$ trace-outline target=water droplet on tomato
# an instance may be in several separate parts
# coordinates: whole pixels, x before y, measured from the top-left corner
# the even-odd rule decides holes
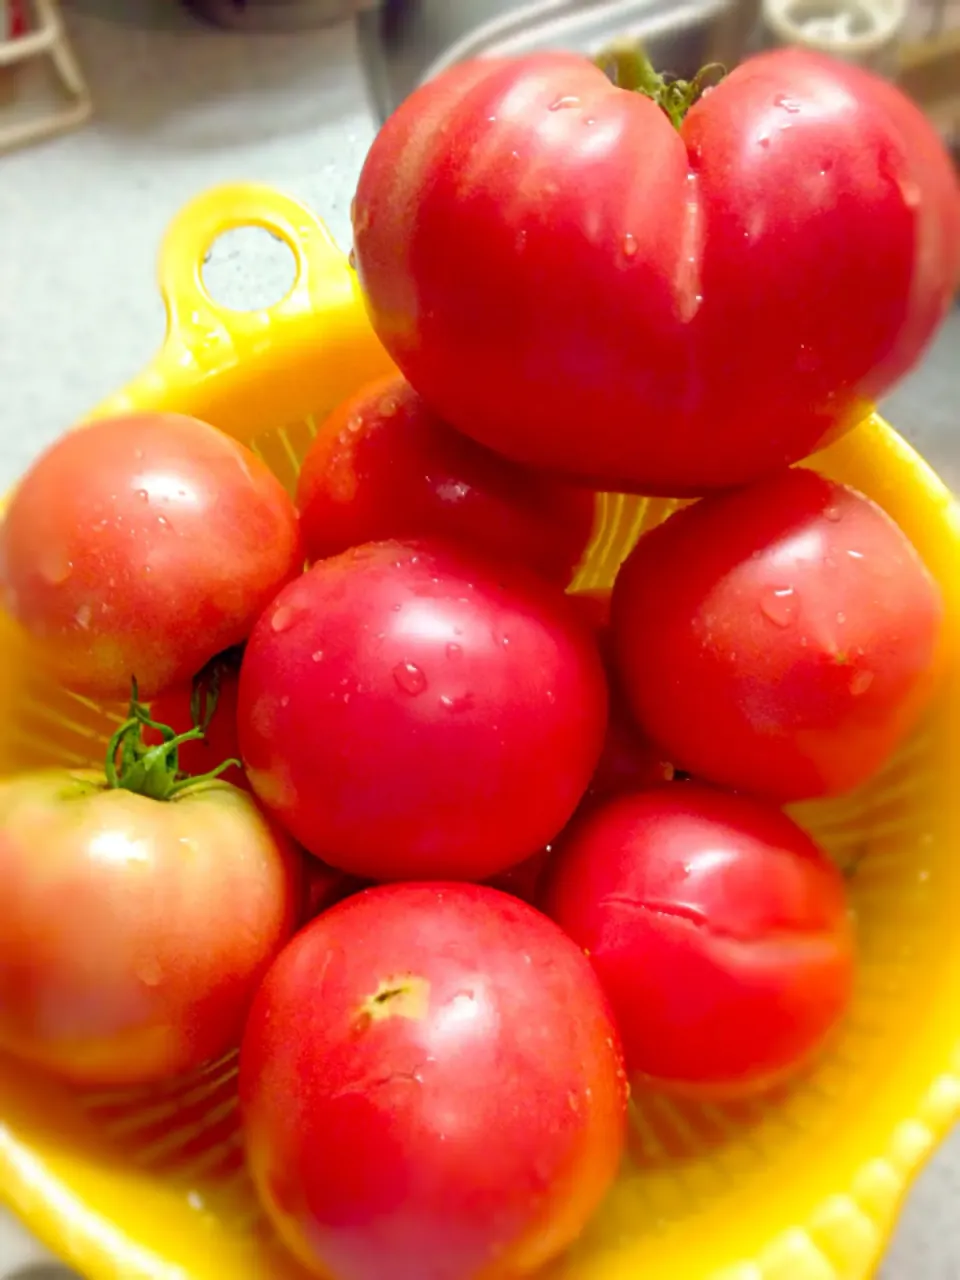
[[[314,663],[318,663],[322,661],[324,657],[324,650],[317,650],[312,653],[311,658]]]
[[[846,615],[842,612],[838,612],[836,615],[836,620],[839,625],[843,625],[846,621]]]
[[[638,254],[639,246],[636,237],[631,233],[627,233],[623,236],[622,243],[622,251],[625,257],[632,258]]]
[[[580,103],[580,99],[575,95],[564,95],[554,100],[550,105],[549,110],[553,112],[563,109],[579,107]]]
[[[779,94],[774,100],[775,105],[792,114],[800,113],[801,109],[801,103],[795,99],[785,94]]]
[[[163,976],[161,967],[156,957],[151,957],[137,964],[135,971],[137,978],[146,986],[154,987],[159,985]]]
[[[765,617],[775,625],[782,628],[788,627],[795,617],[797,609],[797,597],[793,587],[772,588],[765,592],[760,601],[760,608]]]
[[[842,510],[837,506],[831,505],[824,509],[823,514],[825,519],[833,523],[839,523],[842,518]]]
[[[510,637],[505,635],[501,638],[501,643],[503,647],[508,647],[510,643]]]
[[[67,558],[62,549],[48,549],[41,559],[39,567],[41,577],[51,586],[58,586],[66,582],[71,575],[74,567],[73,562]]]
[[[770,134],[761,134],[757,139],[759,146],[766,149],[770,144]]]
[[[270,624],[273,631],[278,634],[282,633],[289,629],[293,622],[295,615],[295,611],[288,606],[280,606],[273,613]]]
[[[421,669],[413,663],[405,661],[395,665],[392,672],[395,682],[402,691],[412,696],[417,696],[423,693],[427,686],[427,680]]]
[[[847,555],[851,558],[858,560],[862,560],[864,557],[864,553],[858,550],[852,549],[847,549]]]
[[[871,671],[865,670],[859,670],[852,675],[849,684],[850,694],[856,697],[863,695],[871,686],[874,680],[874,675]]]
[[[280,704],[281,708],[285,708],[289,705],[290,701],[290,697],[287,695],[285,695],[280,698]]]
[[[84,604],[77,609],[75,616],[75,620],[80,627],[85,630],[89,628],[90,623],[92,616],[92,607],[88,604]]]
[[[149,494],[147,490],[143,488],[135,490],[136,497],[143,503],[148,504],[149,502]]]
[[[553,705],[556,701],[556,696],[553,690],[547,690],[545,694],[545,698],[548,704]]]
[[[907,208],[912,210],[917,208],[921,205],[922,195],[921,190],[918,184],[910,180],[904,180],[899,183],[902,198]]]
[[[453,643],[449,643],[446,647],[446,654],[449,659],[456,659],[462,657],[462,648],[459,644]]]

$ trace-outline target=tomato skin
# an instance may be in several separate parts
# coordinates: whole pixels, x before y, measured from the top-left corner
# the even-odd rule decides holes
[[[615,1012],[631,1073],[677,1089],[732,1097],[762,1089],[801,1068],[818,1052],[848,1006],[853,979],[854,947],[841,874],[809,837],[786,816],[771,806],[692,783],[625,795],[579,818],[558,846],[543,894],[546,912],[588,952]]]
[[[452,429],[434,415],[404,378],[395,375],[372,384],[335,410],[322,426],[303,463],[297,496],[307,554],[311,561],[339,554],[351,547],[386,538],[450,537],[499,558],[524,564],[546,577],[566,585],[585,548],[593,528],[595,498],[590,492],[509,462]]]
[[[611,488],[682,496],[742,483],[809,454],[826,435],[849,427],[917,360],[950,305],[960,270],[960,194],[947,152],[920,110],[890,86],[861,69],[800,49],[781,49],[743,62],[692,108],[679,131],[650,99],[614,87],[592,63],[574,55],[550,53],[466,62],[429,81],[402,104],[376,137],[361,175],[352,218],[357,264],[372,323],[400,369],[445,421],[507,456]]]
[[[197,777],[207,774],[230,758],[240,759],[236,720],[239,677],[239,666],[221,668],[216,707],[203,738],[182,744],[178,749],[180,772]],[[155,722],[169,726],[178,734],[186,733],[194,727],[191,705],[194,687],[190,684],[167,690],[151,702],[150,713]],[[246,790],[250,789],[244,772],[241,767],[233,766],[220,775],[222,780]],[[150,745],[157,745],[163,740],[158,732],[144,727],[143,740]]]
[[[595,645],[558,591],[522,568],[499,566],[452,544],[369,544],[317,564],[279,595],[252,632],[241,671],[238,717],[242,754],[252,786],[259,797],[307,850],[349,873],[371,879],[484,879],[522,860],[547,843],[573,814],[599,757],[606,721],[606,684]]]
[[[296,509],[276,478],[250,450],[208,424],[176,414],[144,413],[105,419],[64,434],[30,469],[15,493],[0,531],[0,572],[8,609],[30,635],[31,643],[56,678],[77,691],[106,698],[129,698],[131,676],[136,675],[142,698],[188,681],[214,655],[240,642],[279,588],[303,567]]]
[[[677,767],[705,780],[785,801],[842,793],[871,777],[915,723],[936,681],[943,609],[939,590],[909,541],[887,515],[862,495],[800,467],[741,490],[712,496],[678,512],[642,538],[621,569],[614,591],[612,624],[619,679],[638,722]]]
[[[123,790],[106,790],[102,775],[53,770],[3,779],[0,789],[0,1048],[77,1084],[141,1085],[191,1070],[239,1043],[247,1010],[262,974],[298,924],[302,906],[301,858],[283,834],[270,827],[249,796],[222,782],[200,784],[163,803]]]
[[[583,954],[548,919],[511,897],[478,885],[404,883],[370,890],[327,912],[299,935],[272,967],[254,1003],[241,1051],[240,1094],[250,1167],[263,1201],[286,1243],[309,1268],[340,1280],[469,1280],[482,1275],[529,1275],[573,1241],[614,1178],[624,1142],[626,1091],[617,1035],[600,989]],[[400,990],[391,1011],[388,991]]]

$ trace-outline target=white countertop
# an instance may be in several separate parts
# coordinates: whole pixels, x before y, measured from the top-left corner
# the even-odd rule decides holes
[[[96,121],[81,132],[0,161],[0,492],[70,422],[137,371],[161,340],[164,314],[152,280],[157,245],[168,220],[191,195],[216,182],[238,179],[260,180],[288,189],[318,209],[341,243],[348,243],[348,207],[360,162],[374,131],[350,26],[294,37],[232,36],[191,26],[171,0],[74,0],[68,20],[96,100]],[[960,1273],[960,1137],[942,1151],[915,1191],[881,1280],[958,1280]],[[210,270],[240,306],[253,289],[284,279],[264,238],[248,254],[226,246],[216,252]],[[42,1261],[44,1253],[0,1212],[0,1280],[10,1280],[25,1265]],[[29,1273],[32,1280],[55,1280],[47,1271]],[[960,327],[955,319],[948,341],[955,346]]]

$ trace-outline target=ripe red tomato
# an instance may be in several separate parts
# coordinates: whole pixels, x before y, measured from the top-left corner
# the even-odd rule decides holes
[[[676,766],[703,779],[786,801],[846,791],[870,777],[914,724],[934,685],[943,608],[938,588],[903,533],[876,505],[852,490],[799,467],[738,491],[712,496],[678,512],[642,538],[622,568],[614,590],[612,627],[620,681],[640,724]]]
[[[297,497],[308,558],[326,558],[367,542],[387,538],[445,537],[455,539],[503,559],[515,561],[565,585],[585,549],[593,527],[595,498],[590,492],[510,462],[449,428],[432,412],[404,379],[395,375],[365,388],[326,419],[304,460]]]
[[[194,701],[199,698],[198,710],[204,717],[207,699],[215,694],[215,702],[203,738],[184,743],[179,749],[180,772],[190,776],[200,776],[211,772],[228,759],[240,759],[240,754],[236,724],[239,675],[239,654],[213,660],[193,683],[169,689],[153,700],[150,709],[152,720],[172,728],[179,736],[194,727]],[[233,766],[220,775],[223,780],[245,789],[250,789],[243,768]],[[162,738],[159,732],[145,727],[143,734],[144,740],[151,745],[160,743]]]
[[[263,817],[251,797],[222,782],[206,782],[162,802],[125,789],[108,789],[102,775],[53,770],[10,777],[0,782],[0,1048],[70,1080],[90,1084],[142,1084],[192,1069],[237,1045],[252,996],[269,964],[300,921],[302,887],[301,855]]]
[[[277,479],[250,450],[208,424],[178,415],[151,413],[104,419],[63,435],[33,466],[17,489],[0,530],[0,571],[8,610],[26,629],[39,656],[60,681],[79,691],[108,698],[127,698],[135,674],[143,698],[190,679],[213,655],[240,642],[279,588],[303,567],[296,510]]]
[[[252,1008],[241,1052],[240,1097],[251,1169],[265,1206],[288,1246],[309,1268],[341,1280],[463,1280],[484,1275],[528,1276],[560,1252],[578,1235],[615,1176],[624,1141],[626,1088],[616,1031],[588,961],[554,924],[518,900],[479,885],[404,884],[370,890],[332,909],[302,932],[272,966]]]
[[[464,62],[427,83],[402,104],[376,137],[359,180],[353,222],[357,265],[373,325],[402,372],[444,420],[508,457],[589,479],[599,487],[687,495],[747,481],[810,453],[826,434],[851,425],[916,362],[951,303],[960,270],[960,196],[951,162],[932,125],[897,89],[857,67],[797,49],[782,49],[745,61],[691,109],[678,130],[651,98],[614,87],[597,67],[579,56],[551,53]]]
[[[484,879],[524,859],[548,842],[573,814],[599,758],[606,718],[606,685],[595,646],[559,592],[521,567],[502,567],[451,544],[368,544],[318,564],[282,591],[251,634],[241,672],[238,718],[242,754],[254,791],[309,851],[352,874],[379,880],[418,878]]]
[[[559,845],[542,895],[547,911],[588,953],[611,1003],[623,1037],[628,1070],[663,1084],[733,1096],[763,1088],[801,1067],[819,1050],[849,1004],[854,964],[853,943],[841,874],[800,827],[772,806],[690,783],[626,795],[579,818]]]

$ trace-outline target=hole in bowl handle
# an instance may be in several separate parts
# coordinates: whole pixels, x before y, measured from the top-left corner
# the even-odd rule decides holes
[[[269,324],[314,311],[334,276],[345,281],[350,272],[347,261],[318,217],[297,200],[266,185],[239,183],[219,186],[202,193],[183,208],[170,223],[161,246],[158,270],[159,282],[168,315],[167,343],[192,353],[200,359],[216,359],[224,346],[237,349],[253,334],[261,334]],[[226,232],[251,226],[265,229],[283,241],[294,255],[296,279],[283,299],[268,308],[251,311],[234,311],[217,303],[210,295],[203,280],[204,259],[215,241]]]

